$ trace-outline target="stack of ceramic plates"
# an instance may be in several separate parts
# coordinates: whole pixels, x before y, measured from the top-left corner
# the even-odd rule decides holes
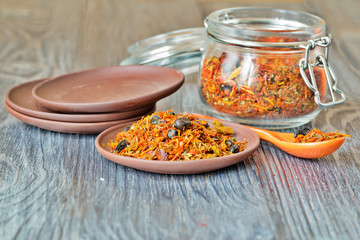
[[[81,133],[85,134],[98,133],[112,126],[122,124],[127,125],[155,111],[157,101],[172,94],[181,87],[184,82],[184,75],[176,70],[164,67],[132,65],[134,66],[118,66],[93,69],[67,74],[54,78],[42,79],[23,83],[10,89],[6,94],[5,105],[8,111],[14,116],[24,122],[47,130],[70,133]]]

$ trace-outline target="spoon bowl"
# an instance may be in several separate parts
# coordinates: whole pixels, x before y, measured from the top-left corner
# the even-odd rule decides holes
[[[315,158],[320,158],[329,155],[337,150],[345,141],[345,137],[341,137],[330,140],[320,142],[302,143],[294,143],[294,133],[286,133],[267,130],[257,128],[243,125],[257,133],[261,140],[267,141],[273,144],[285,152],[289,154],[297,157],[310,159]],[[206,119],[213,119],[215,118],[199,114],[200,117]]]

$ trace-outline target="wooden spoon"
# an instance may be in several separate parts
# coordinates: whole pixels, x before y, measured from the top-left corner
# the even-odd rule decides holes
[[[270,142],[284,151],[294,156],[302,158],[319,158],[324,157],[332,153],[338,149],[342,145],[345,140],[345,137],[341,137],[331,140],[319,142],[307,143],[294,143],[294,133],[287,133],[271,131],[248,126],[245,126],[254,131],[259,135],[260,139]]]
[[[342,145],[345,140],[345,137],[341,137],[331,140],[321,142],[303,143],[294,143],[294,133],[286,133],[266,130],[248,126],[242,125],[257,133],[260,139],[267,141],[273,144],[285,152],[297,157],[304,158],[319,158],[324,157],[332,153],[338,149]],[[212,117],[199,114],[195,114],[202,118],[213,119]]]

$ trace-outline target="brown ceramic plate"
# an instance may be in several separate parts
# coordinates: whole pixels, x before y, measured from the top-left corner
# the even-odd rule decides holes
[[[66,133],[70,133],[91,134],[98,133],[106,129],[115,125],[122,124],[128,125],[140,119],[141,116],[134,117],[129,119],[114,121],[103,122],[91,123],[79,123],[67,122],[55,121],[37,118],[26,115],[19,112],[13,109],[5,102],[5,106],[8,112],[18,119],[28,124],[36,126],[43,129],[53,131]],[[155,109],[154,109],[147,114],[151,114]]]
[[[156,102],[161,99],[171,94],[180,88],[184,82],[184,75],[180,72],[170,68],[141,65],[133,65],[131,66],[117,66],[92,69],[68,74],[57,77],[38,84],[32,91],[32,95],[39,103],[45,107],[55,111],[66,112],[78,112],[87,113],[121,111],[137,109]]]
[[[66,114],[53,111],[44,107],[37,102],[35,100],[32,96],[32,89],[38,84],[48,79],[41,79],[33,81],[26,82],[14,87],[7,92],[6,96],[5,101],[10,107],[19,112],[33,117],[45,119],[50,120],[72,122],[79,122],[83,123],[88,122],[99,122],[121,120],[130,118],[144,114],[150,111],[155,108],[155,102],[149,105],[138,109],[127,111],[116,112],[106,113],[96,113],[92,114],[88,113],[73,114],[69,113]]]
[[[97,149],[101,155],[110,160],[119,164],[141,170],[150,172],[170,174],[189,174],[209,172],[223,168],[237,163],[249,157],[259,146],[260,140],[257,134],[251,130],[241,125],[217,119],[220,121],[226,126],[232,127],[235,133],[235,137],[239,140],[244,140],[245,138],[248,142],[245,151],[227,156],[208,159],[203,159],[188,161],[157,161],[140,159],[118,155],[110,152],[110,148],[107,144],[111,140],[115,140],[117,133],[123,130],[126,126],[120,125],[112,127],[99,134],[95,142]],[[213,121],[206,119],[211,125]]]

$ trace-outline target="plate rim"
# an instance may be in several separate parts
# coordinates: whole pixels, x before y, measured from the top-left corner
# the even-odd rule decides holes
[[[124,66],[111,66],[87,69],[80,71],[73,72],[57,76],[40,83],[33,88],[32,93],[32,97],[39,103],[45,107],[52,110],[64,112],[92,113],[96,113],[118,111],[118,109],[131,110],[139,108],[156,102],[176,92],[185,82],[185,75],[181,72],[172,68],[159,66],[141,65],[128,65]],[[160,91],[142,96],[123,100],[116,100],[93,102],[83,103],[69,102],[59,102],[47,99],[42,97],[37,94],[37,91],[48,84],[63,78],[68,78],[74,75],[85,74],[90,72],[103,71],[117,69],[133,69],[134,74],[139,71],[138,68],[146,70],[166,71],[171,72],[178,77],[166,81],[170,85]],[[140,104],[138,102],[140,98],[142,100]]]

